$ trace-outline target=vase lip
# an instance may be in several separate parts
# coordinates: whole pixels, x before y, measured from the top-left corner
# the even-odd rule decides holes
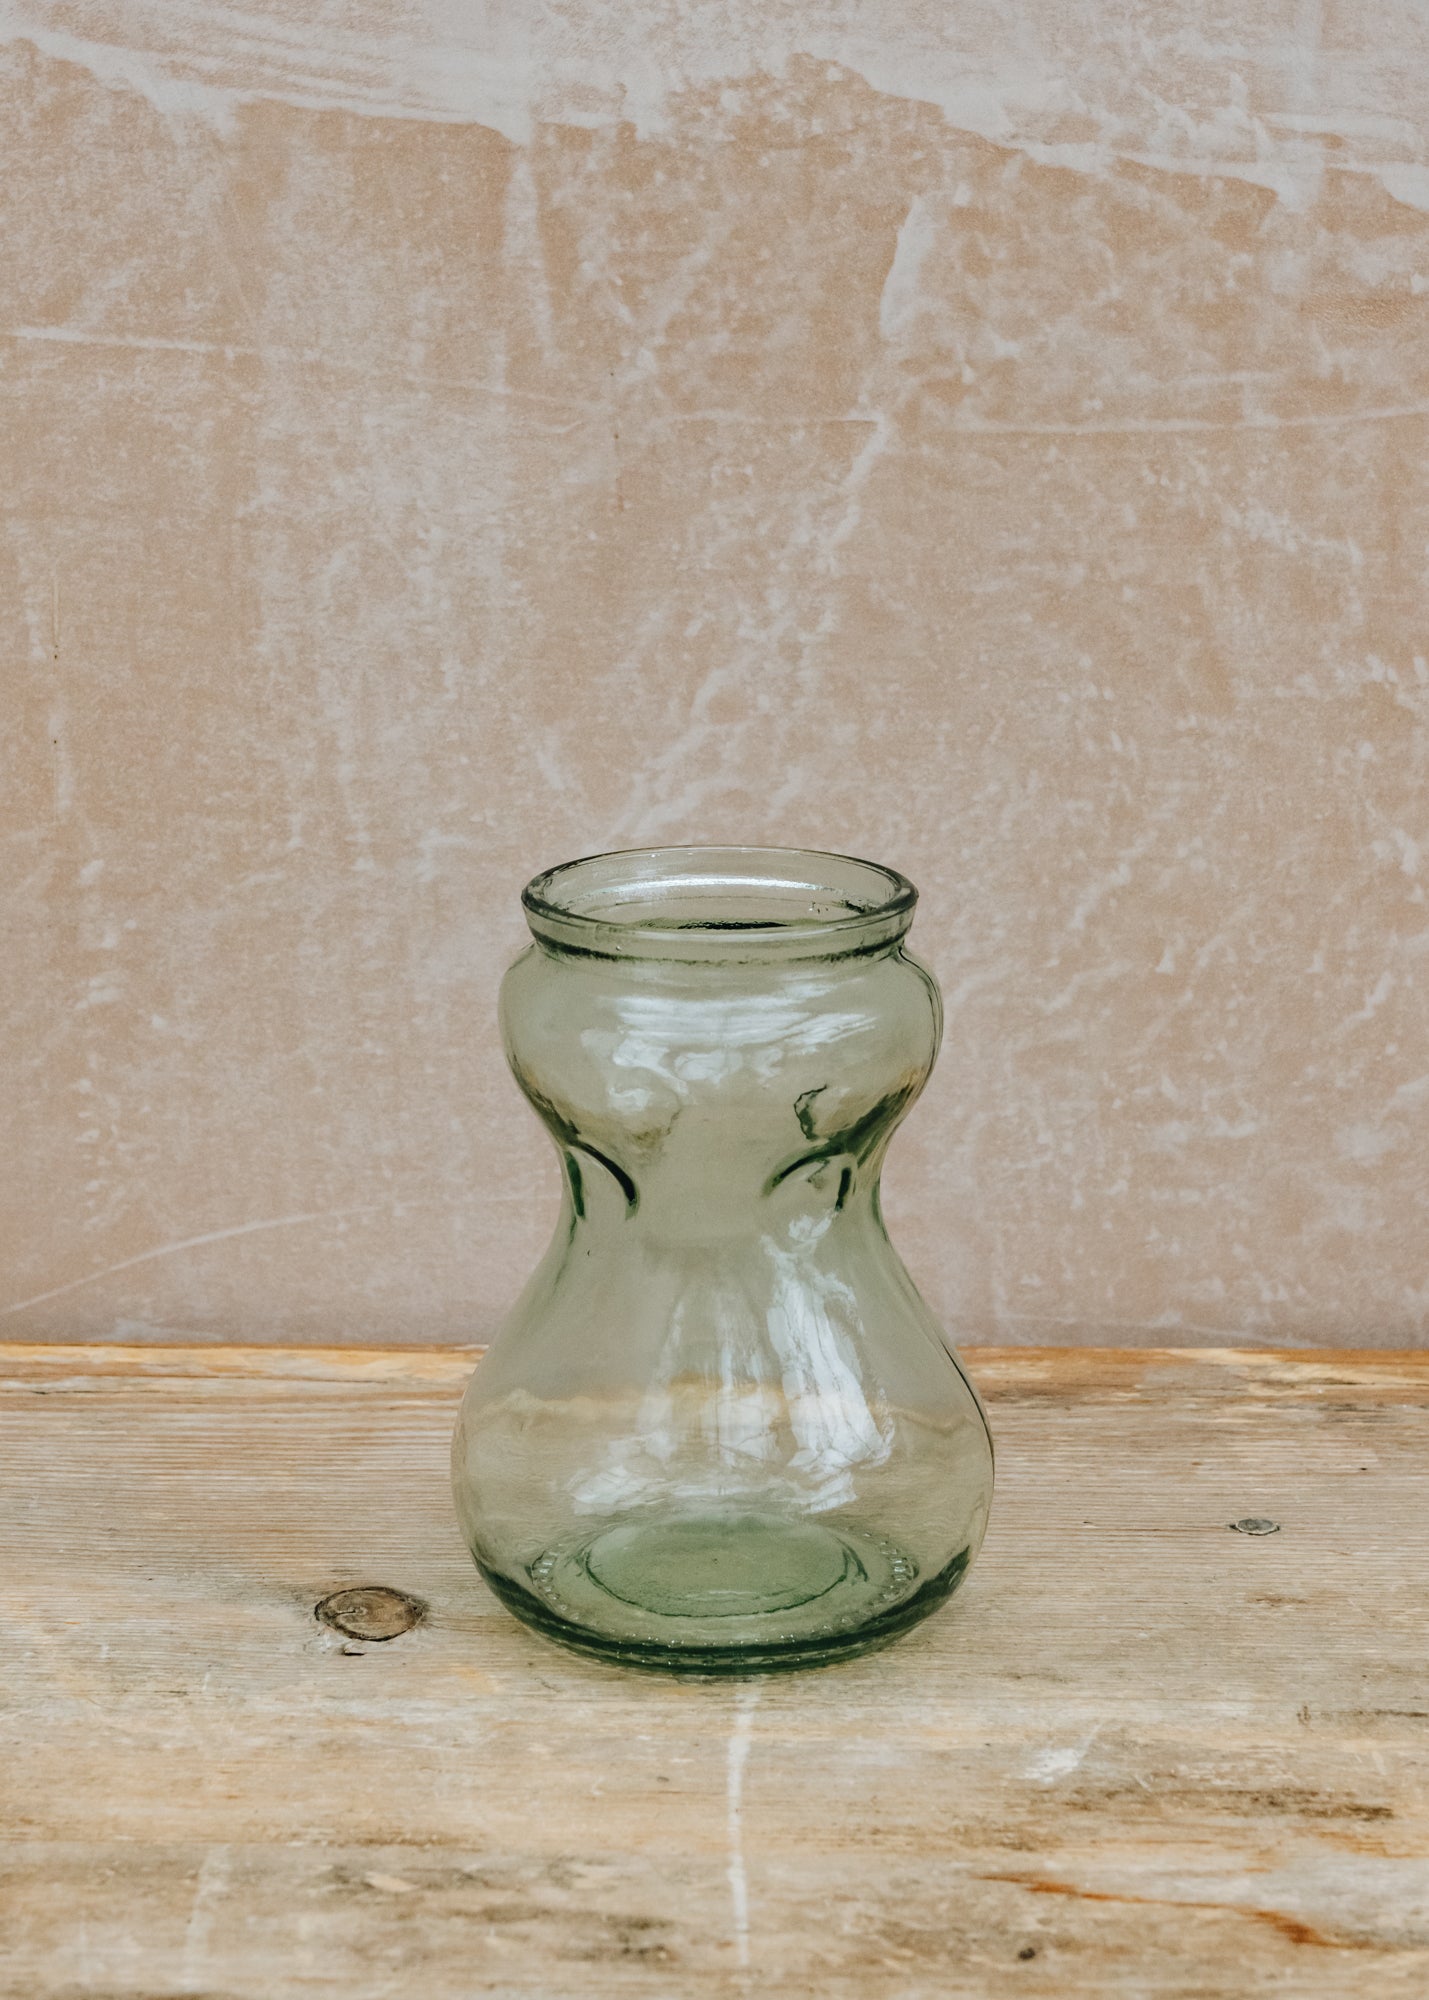
[[[890,867],[839,853],[768,846],[669,845],[581,856],[536,875],[525,887],[521,902],[536,940],[562,951],[606,958],[714,963],[832,959],[885,949],[907,933],[918,895],[912,882]]]

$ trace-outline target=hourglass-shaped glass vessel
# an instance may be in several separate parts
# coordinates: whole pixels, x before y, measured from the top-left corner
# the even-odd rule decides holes
[[[746,1673],[825,1663],[887,1642],[938,1607],[960,1583],[983,1537],[992,1486],[991,1445],[978,1398],[884,1233],[878,1179],[890,1135],[925,1083],[937,1053],[942,1011],[933,978],[902,949],[917,895],[893,871],[840,856],[772,849],[671,848],[581,859],[535,879],[523,899],[534,942],[508,970],[500,1003],[506,1050],[517,1081],[560,1148],[565,1196],[555,1239],[468,1387],[452,1449],[457,1512],[482,1575],[514,1614],[556,1641],[630,1665],[703,1673]]]

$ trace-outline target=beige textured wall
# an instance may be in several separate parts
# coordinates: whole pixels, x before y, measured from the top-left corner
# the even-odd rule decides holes
[[[904,867],[925,891],[915,939],[949,994],[944,1060],[890,1167],[889,1217],[926,1291],[969,1338],[1411,1343],[1429,1338],[1429,617],[1429,17],[1417,0],[865,0],[552,0],[249,0],[4,0],[0,140],[0,654],[4,675],[0,1002],[0,1336],[415,1339],[483,1334],[547,1236],[555,1169],[501,1065],[492,1010],[526,875],[572,853],[655,840],[768,839],[845,847]]]

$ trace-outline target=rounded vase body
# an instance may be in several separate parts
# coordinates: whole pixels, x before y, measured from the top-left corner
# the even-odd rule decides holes
[[[508,971],[500,997],[504,1041],[514,1075],[561,1151],[565,1196],[554,1241],[469,1384],[453,1446],[458,1517],[482,1575],[514,1614],[555,1640],[626,1664],[694,1673],[748,1673],[829,1662],[887,1642],[942,1604],[962,1579],[984,1536],[992,1485],[992,1449],[978,1398],[884,1233],[878,1179],[890,1135],[923,1086],[935,1060],[942,1012],[932,977],[902,949],[915,892],[892,872],[842,857],[772,850],[673,848],[578,861],[535,880],[524,896],[534,941]]]

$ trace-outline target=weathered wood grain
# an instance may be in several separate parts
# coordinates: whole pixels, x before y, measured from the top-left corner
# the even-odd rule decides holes
[[[951,1995],[1422,1996],[1429,1982],[1429,1354],[990,1351],[970,1355],[999,1439],[993,1530],[972,1581],[952,1608],[886,1654],[820,1674],[736,1687],[632,1677],[552,1650],[511,1622],[480,1585],[454,1530],[446,1488],[446,1439],[471,1352],[0,1347],[0,1613],[4,1631],[0,1991],[10,2000],[281,2000],[300,1995],[688,2000],[727,1995],[933,2000]],[[425,1620],[390,1643],[361,1645],[316,1621],[316,1600],[353,1584],[387,1584],[428,1604]],[[1257,1539],[1227,1531],[1241,1516],[1271,1516],[1281,1531]]]

